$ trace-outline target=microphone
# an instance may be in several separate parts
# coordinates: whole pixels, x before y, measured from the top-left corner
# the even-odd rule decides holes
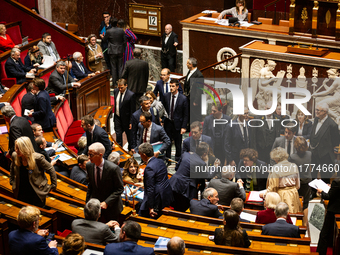
[[[294,47],[296,41],[302,37],[303,36],[310,31],[311,28],[309,28],[306,32],[294,40],[292,44],[292,47]]]

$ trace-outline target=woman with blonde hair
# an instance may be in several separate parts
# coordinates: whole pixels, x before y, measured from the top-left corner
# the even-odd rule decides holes
[[[250,246],[250,242],[247,234],[246,231],[241,228],[239,224],[239,215],[234,210],[230,209],[224,212],[224,221],[223,219],[224,228],[219,228],[215,229],[215,237],[214,242],[218,245],[222,245],[247,248]]]
[[[87,40],[88,44],[86,49],[87,51],[87,58],[89,65],[90,69],[95,72],[104,70],[103,69],[102,60],[104,56],[103,55],[102,49],[100,45],[96,43],[97,39],[96,35],[94,34],[90,34],[92,35],[89,35]]]
[[[62,247],[62,251],[61,255],[79,255],[83,254],[84,251],[86,246],[84,237],[77,233],[71,233],[63,240]]]
[[[270,151],[270,156],[276,163],[272,168],[272,172],[269,174],[267,184],[267,192],[277,192],[281,199],[281,201],[286,203],[289,207],[289,213],[294,213],[301,212],[301,206],[299,198],[298,190],[300,187],[300,181],[298,168],[296,164],[288,161],[288,154],[284,148],[278,147]]]
[[[16,46],[14,42],[12,40],[8,34],[6,34],[6,26],[4,24],[0,24],[0,54],[6,51],[10,50],[15,47],[19,47],[20,46]]]
[[[35,68],[38,69],[39,65],[43,64],[44,62],[43,55],[40,51],[39,47],[35,45],[29,49],[29,50],[24,60],[25,66],[31,69]]]
[[[275,210],[276,206],[281,200],[280,196],[275,192],[268,192],[266,195],[264,202],[264,207],[267,209],[257,212],[256,220],[255,223],[263,224],[274,223],[276,220]],[[286,219],[287,223],[293,224],[291,219],[289,215],[288,214]]]
[[[12,163],[10,169],[10,183],[12,186],[15,198],[24,202],[41,207],[45,206],[46,197],[50,190],[56,188],[57,184],[57,179],[55,171],[52,165],[46,161],[43,155],[38,153],[35,153],[30,139],[25,136],[21,136],[15,142],[15,152],[12,153]],[[51,184],[50,186],[44,172],[50,174]]]
[[[159,113],[159,117],[162,119],[164,117],[168,118],[168,115],[164,107],[164,106],[161,101],[157,100],[157,98],[155,94],[150,90],[145,93],[145,97],[146,96],[150,99],[151,107],[153,107],[153,109],[157,109]]]
[[[142,184],[143,180],[143,178],[141,174],[139,172],[139,166],[137,161],[133,158],[129,158],[126,162],[123,168],[123,180],[127,182],[130,182],[136,184]]]

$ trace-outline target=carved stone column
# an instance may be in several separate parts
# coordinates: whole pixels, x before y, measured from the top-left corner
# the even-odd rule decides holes
[[[294,23],[295,7],[295,0],[291,0],[290,8],[289,17],[289,35],[294,35]]]
[[[241,76],[241,89],[244,96],[245,101],[245,106],[247,106],[248,102],[248,98],[247,100],[248,95],[248,91],[250,76],[250,55],[244,54],[242,54],[242,62],[241,71],[242,69]]]
[[[190,56],[189,45],[189,29],[185,28],[183,28],[182,31],[182,38],[183,42],[182,46],[183,50],[183,75],[186,75],[188,71],[188,69],[186,65],[187,61]]]
[[[318,7],[318,1],[314,1],[314,5],[312,13],[312,36],[313,38],[317,38],[317,28],[318,14],[319,5]]]
[[[38,0],[38,8],[41,16],[51,21],[52,21],[52,15],[51,0]]]

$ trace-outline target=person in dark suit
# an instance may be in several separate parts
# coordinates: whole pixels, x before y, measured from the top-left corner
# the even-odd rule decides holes
[[[135,149],[136,152],[138,152],[138,148],[142,143],[147,142],[151,144],[158,142],[162,142],[163,143],[161,147],[158,151],[154,151],[154,157],[158,157],[160,154],[164,154],[164,153],[171,145],[171,141],[165,131],[163,127],[154,123],[152,123],[152,117],[151,113],[147,112],[142,112],[140,118],[140,123],[138,126],[137,141],[137,145]]]
[[[230,160],[230,164],[233,166],[237,165],[240,159],[240,151],[245,148],[249,148],[250,141],[251,135],[251,127],[248,126],[249,114],[249,109],[245,106],[243,115],[238,115],[238,118],[232,122],[232,125],[228,125],[228,129],[231,130],[227,132],[227,136],[225,138],[225,149]]]
[[[242,229],[241,228],[239,224],[239,217],[238,213],[231,209],[230,210],[226,210],[224,213],[224,221],[223,219],[224,228],[217,228],[216,227],[214,236],[215,236],[214,240],[215,244],[219,245],[223,245],[248,248],[251,244],[247,235],[246,230]]]
[[[143,255],[155,255],[153,248],[145,247],[138,245],[137,243],[141,236],[141,227],[138,223],[134,221],[128,220],[123,223],[121,230],[119,240],[121,241],[118,243],[112,243],[105,246],[104,255],[136,255],[134,254]]]
[[[120,233],[119,222],[111,220],[105,224],[106,223],[97,222],[101,215],[101,204],[98,199],[92,198],[86,204],[84,208],[84,213],[85,219],[77,219],[73,220],[72,225],[72,232],[77,233],[83,236],[86,242],[92,243],[100,245],[106,245],[107,243],[118,242]]]
[[[66,65],[67,64],[63,61],[59,61],[56,65],[56,70],[54,70],[50,76],[48,85],[46,89],[49,93],[54,93],[57,95],[65,93],[66,87],[66,79],[67,79],[67,84],[68,88],[73,87],[77,88],[81,86],[81,84],[77,82],[75,82],[71,75],[68,75],[68,80],[67,78]]]
[[[190,172],[194,172],[196,167],[205,167],[206,163],[201,158],[208,154],[209,148],[208,144],[203,142],[196,148],[196,153],[188,152],[184,152],[181,157],[175,168],[176,172],[170,179],[170,184],[173,191],[174,199],[172,206],[178,211],[186,211],[190,206],[190,202],[193,198],[197,198],[198,190],[203,190],[205,186],[205,182],[204,177],[198,178],[190,178]],[[199,183],[201,185],[198,187]]]
[[[191,122],[196,121],[202,121],[202,117],[200,113],[201,98],[201,94],[204,92],[200,89],[204,87],[204,78],[202,74],[198,68],[197,67],[197,61],[196,59],[191,57],[187,61],[187,67],[189,70],[186,76],[183,89],[184,89],[184,93],[187,97],[189,102],[190,120]]]
[[[27,92],[23,97],[21,101],[21,106],[22,110],[21,115],[32,122],[34,122],[34,118],[30,117],[25,115],[25,110],[34,110],[36,106],[36,92],[37,92],[33,87],[33,82],[30,82],[27,87],[26,90]]]
[[[219,105],[217,106],[213,105],[211,110],[212,114],[206,117],[204,121],[203,128],[203,135],[211,137],[213,145],[213,150],[215,155],[221,162],[222,166],[225,165],[225,161],[227,158],[228,164],[231,159],[228,154],[226,150],[225,141],[228,135],[228,132],[231,132],[229,127],[228,129],[228,124],[218,124],[218,121],[214,128],[214,119],[221,119],[225,122],[226,119],[229,124],[231,122],[231,118],[222,112],[223,106]]]
[[[252,123],[253,127],[252,128],[252,135],[251,139],[250,148],[255,149],[258,153],[258,158],[262,161],[266,162],[268,165],[270,162],[270,157],[269,155],[276,137],[280,136],[281,123],[279,121],[275,121],[273,115],[268,115],[266,116],[257,116]],[[270,109],[272,105],[272,102],[268,102],[265,107],[265,111],[266,110]]]
[[[232,181],[235,175],[235,168],[230,166],[227,166],[226,171],[222,171],[221,176],[222,174],[222,179],[214,179],[210,180],[208,188],[213,188],[218,191],[220,202],[220,204],[229,206],[233,198],[238,197],[245,201],[246,197],[246,194],[243,187],[243,182],[240,180],[237,181],[237,183],[233,182]]]
[[[211,149],[213,149],[212,141],[211,137],[207,136],[202,134],[203,130],[203,127],[201,123],[197,121],[194,121],[190,126],[190,128],[191,136],[187,138],[183,141],[182,151],[182,155],[185,152],[196,152],[196,149],[201,142],[204,142],[208,144]]]
[[[124,30],[121,28],[117,27],[118,20],[114,17],[111,21],[111,25],[112,27],[107,30],[105,35],[103,39],[103,41],[108,43],[108,49],[107,51],[110,58],[111,71],[112,77],[112,83],[115,85],[119,77],[121,77],[122,72],[123,68],[123,53],[124,55],[127,40],[125,34]]]
[[[323,200],[329,200],[326,214],[324,222],[319,238],[317,251],[321,255],[326,255],[327,251],[327,247],[332,246],[333,244],[334,223],[335,219],[335,214],[340,214],[340,198],[339,194],[340,190],[340,179],[337,177],[332,181],[330,189],[328,193],[325,192],[321,189],[316,190]]]
[[[121,196],[124,190],[121,172],[119,167],[113,163],[109,161],[103,159],[105,148],[101,143],[97,142],[92,144],[89,148],[88,152],[91,162],[86,165],[87,174],[88,178],[88,189],[86,199],[87,202],[92,198],[97,198],[101,202],[102,216],[105,223],[111,220],[117,220],[123,208]]]
[[[106,31],[112,27],[111,24],[111,16],[109,12],[106,11],[102,13],[103,20],[101,23],[99,30],[99,36],[101,39],[101,46],[106,64],[108,70],[109,69],[111,73],[111,71],[110,58],[106,49],[108,48],[108,42],[103,41],[103,39],[106,33]]]
[[[132,114],[134,113],[136,108],[135,105],[135,95],[132,91],[127,88],[128,87],[127,83],[125,79],[118,79],[118,88],[114,89],[114,92],[113,92],[115,100],[114,109],[115,107],[114,122],[114,126],[116,134],[116,139],[117,143],[123,146],[123,140],[122,135],[124,131],[126,135],[128,143],[128,149],[131,151],[133,142],[131,140],[131,130],[132,126],[131,121]]]
[[[74,52],[73,57],[74,60],[72,62],[72,69],[71,69],[76,79],[80,80],[87,77],[92,77],[97,73],[101,73],[98,71],[95,73],[92,72],[87,69],[83,62],[84,57],[83,56],[80,52]]]
[[[153,93],[158,97],[159,97],[159,101],[163,101],[164,94],[170,92],[170,69],[166,68],[163,68],[161,72],[161,80],[158,80],[154,89]],[[179,84],[179,93],[183,94],[183,90],[181,84]]]
[[[267,224],[266,225],[262,227],[262,231],[261,235],[281,236],[282,237],[300,238],[299,227],[292,224],[287,223],[286,220],[288,213],[289,208],[287,204],[283,202],[279,202],[281,203],[278,203],[275,209],[275,214],[277,218],[276,222]]]
[[[140,108],[133,113],[131,119],[131,134],[132,148],[135,148],[137,143],[137,139],[138,125],[140,121],[140,116],[142,112],[150,112],[152,116],[152,122],[158,125],[160,125],[159,115],[158,110],[152,107],[151,108],[151,103],[149,98],[146,96],[141,96],[139,102],[140,100]],[[134,153],[134,149],[132,149],[133,151]]]
[[[273,114],[273,118],[276,119],[278,119],[281,124],[283,120],[284,121],[283,123],[284,125],[280,124],[280,134],[284,134],[285,126],[283,126],[288,123],[289,123],[290,117],[291,116],[286,115],[282,115],[281,112],[281,104],[279,103],[276,108],[276,109]]]
[[[170,23],[165,26],[165,32],[162,36],[162,43],[161,58],[161,62],[162,68],[168,68],[172,71],[170,72],[175,72],[176,64],[177,47],[178,43],[178,38],[177,34],[172,31],[172,27]]]
[[[147,163],[144,172],[144,197],[140,208],[139,215],[145,217],[157,218],[161,216],[163,208],[170,205],[173,199],[172,190],[168,178],[168,174],[166,166],[164,162],[160,159],[154,157],[153,147],[149,143],[144,143],[139,146],[138,150],[142,160]]]
[[[298,123],[297,130],[297,136],[303,136],[306,140],[310,139],[310,137],[312,130],[313,123],[309,120],[308,121],[308,116],[307,116],[299,109],[296,114],[296,122]]]
[[[258,154],[256,150],[250,148],[246,148],[241,150],[240,155],[240,160],[237,167],[237,172],[235,175],[236,180],[240,179],[245,183],[245,187],[244,187],[246,191],[254,191],[252,190],[258,191],[266,189],[267,178],[268,174],[264,171],[258,171],[268,166],[264,161],[258,160]]]
[[[15,78],[17,79],[16,84],[20,84],[26,81],[26,73],[29,73],[34,74],[36,70],[35,69],[35,68],[32,69],[25,66],[24,65],[21,60],[20,56],[20,52],[21,52],[19,48],[13,48],[11,51],[11,57],[8,58],[5,64],[5,71],[8,78]]]
[[[37,152],[39,151],[38,147],[36,144],[32,129],[27,119],[20,117],[16,116],[16,114],[12,106],[8,105],[6,105],[0,109],[3,115],[6,122],[9,123],[9,156],[11,156],[14,151],[15,141],[18,138],[22,136],[27,136],[31,140],[33,147],[34,151]]]
[[[320,169],[312,172],[314,179],[319,170],[322,179],[327,183],[329,183],[329,180],[333,173],[334,172],[322,172],[320,171],[323,164],[327,165],[332,164],[334,165],[335,161],[334,147],[339,145],[339,136],[338,125],[334,121],[328,114],[329,107],[328,107],[327,103],[316,104],[316,117],[314,121],[310,138],[310,148],[312,152],[312,164],[315,164],[315,169]]]
[[[78,158],[78,165],[74,166],[71,171],[70,178],[71,179],[82,184],[87,185],[88,185],[87,178],[86,180],[87,174],[86,169],[86,165],[89,161],[88,157],[85,155],[80,155]]]
[[[43,79],[39,78],[35,78],[33,81],[33,88],[37,91],[36,100],[36,105],[33,112],[32,110],[28,116],[34,118],[34,122],[40,124],[42,127],[44,132],[48,132],[53,131],[53,127],[56,123],[56,118],[53,112],[52,113],[51,101],[50,97],[48,93],[45,89],[45,82]],[[56,96],[56,98],[61,99],[61,97]]]
[[[105,159],[107,159],[112,150],[111,143],[108,136],[107,132],[99,126],[95,125],[93,117],[89,115],[87,115],[81,118],[81,125],[86,133],[87,141],[86,147],[85,148],[83,152],[83,154],[88,155],[89,148],[91,144],[98,142],[102,144],[103,145],[105,149],[105,153],[103,153],[104,160]]]
[[[222,213],[218,210],[222,207],[219,207],[218,202],[219,201],[218,192],[213,188],[208,188],[204,190],[203,195],[203,199],[199,201],[199,200],[192,199],[190,202],[190,212],[193,214],[216,218],[222,218]]]
[[[179,81],[174,79],[170,81],[170,93],[165,94],[162,102],[169,117],[164,119],[164,127],[166,132],[170,139],[170,140],[174,140],[175,146],[176,147],[175,160],[178,161],[181,156],[182,136],[186,131],[188,120],[188,104],[187,99],[184,95],[179,93],[178,89],[179,89]],[[169,146],[166,152],[166,156],[171,159],[171,146]]]
[[[122,76],[126,81],[127,79],[128,86],[131,91],[135,93],[136,97],[136,101],[137,107],[138,108],[140,104],[139,101],[140,98],[146,91],[147,86],[149,77],[149,66],[147,62],[141,59],[141,53],[142,53],[141,49],[137,48],[136,47],[133,51],[133,59],[129,60],[125,63],[125,67]]]
[[[10,254],[15,255],[29,255],[33,254],[46,255],[58,255],[57,242],[56,240],[52,240],[47,244],[46,240],[44,237],[48,232],[48,230],[39,230],[40,212],[38,208],[31,206],[27,206],[20,209],[17,220],[19,227],[20,228],[9,233],[8,238],[8,242]]]
[[[244,202],[241,198],[235,197],[237,198],[233,198],[230,204],[230,209],[235,211],[239,216],[240,223],[241,222],[251,223],[249,222],[251,221],[241,218],[241,214],[244,208]]]

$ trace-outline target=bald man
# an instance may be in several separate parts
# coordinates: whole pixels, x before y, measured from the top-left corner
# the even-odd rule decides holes
[[[178,44],[178,38],[177,34],[172,31],[172,26],[168,23],[165,27],[165,32],[162,36],[162,44],[161,59],[162,69],[167,68],[169,68],[171,72],[175,72],[176,62],[177,48],[176,48]]]

